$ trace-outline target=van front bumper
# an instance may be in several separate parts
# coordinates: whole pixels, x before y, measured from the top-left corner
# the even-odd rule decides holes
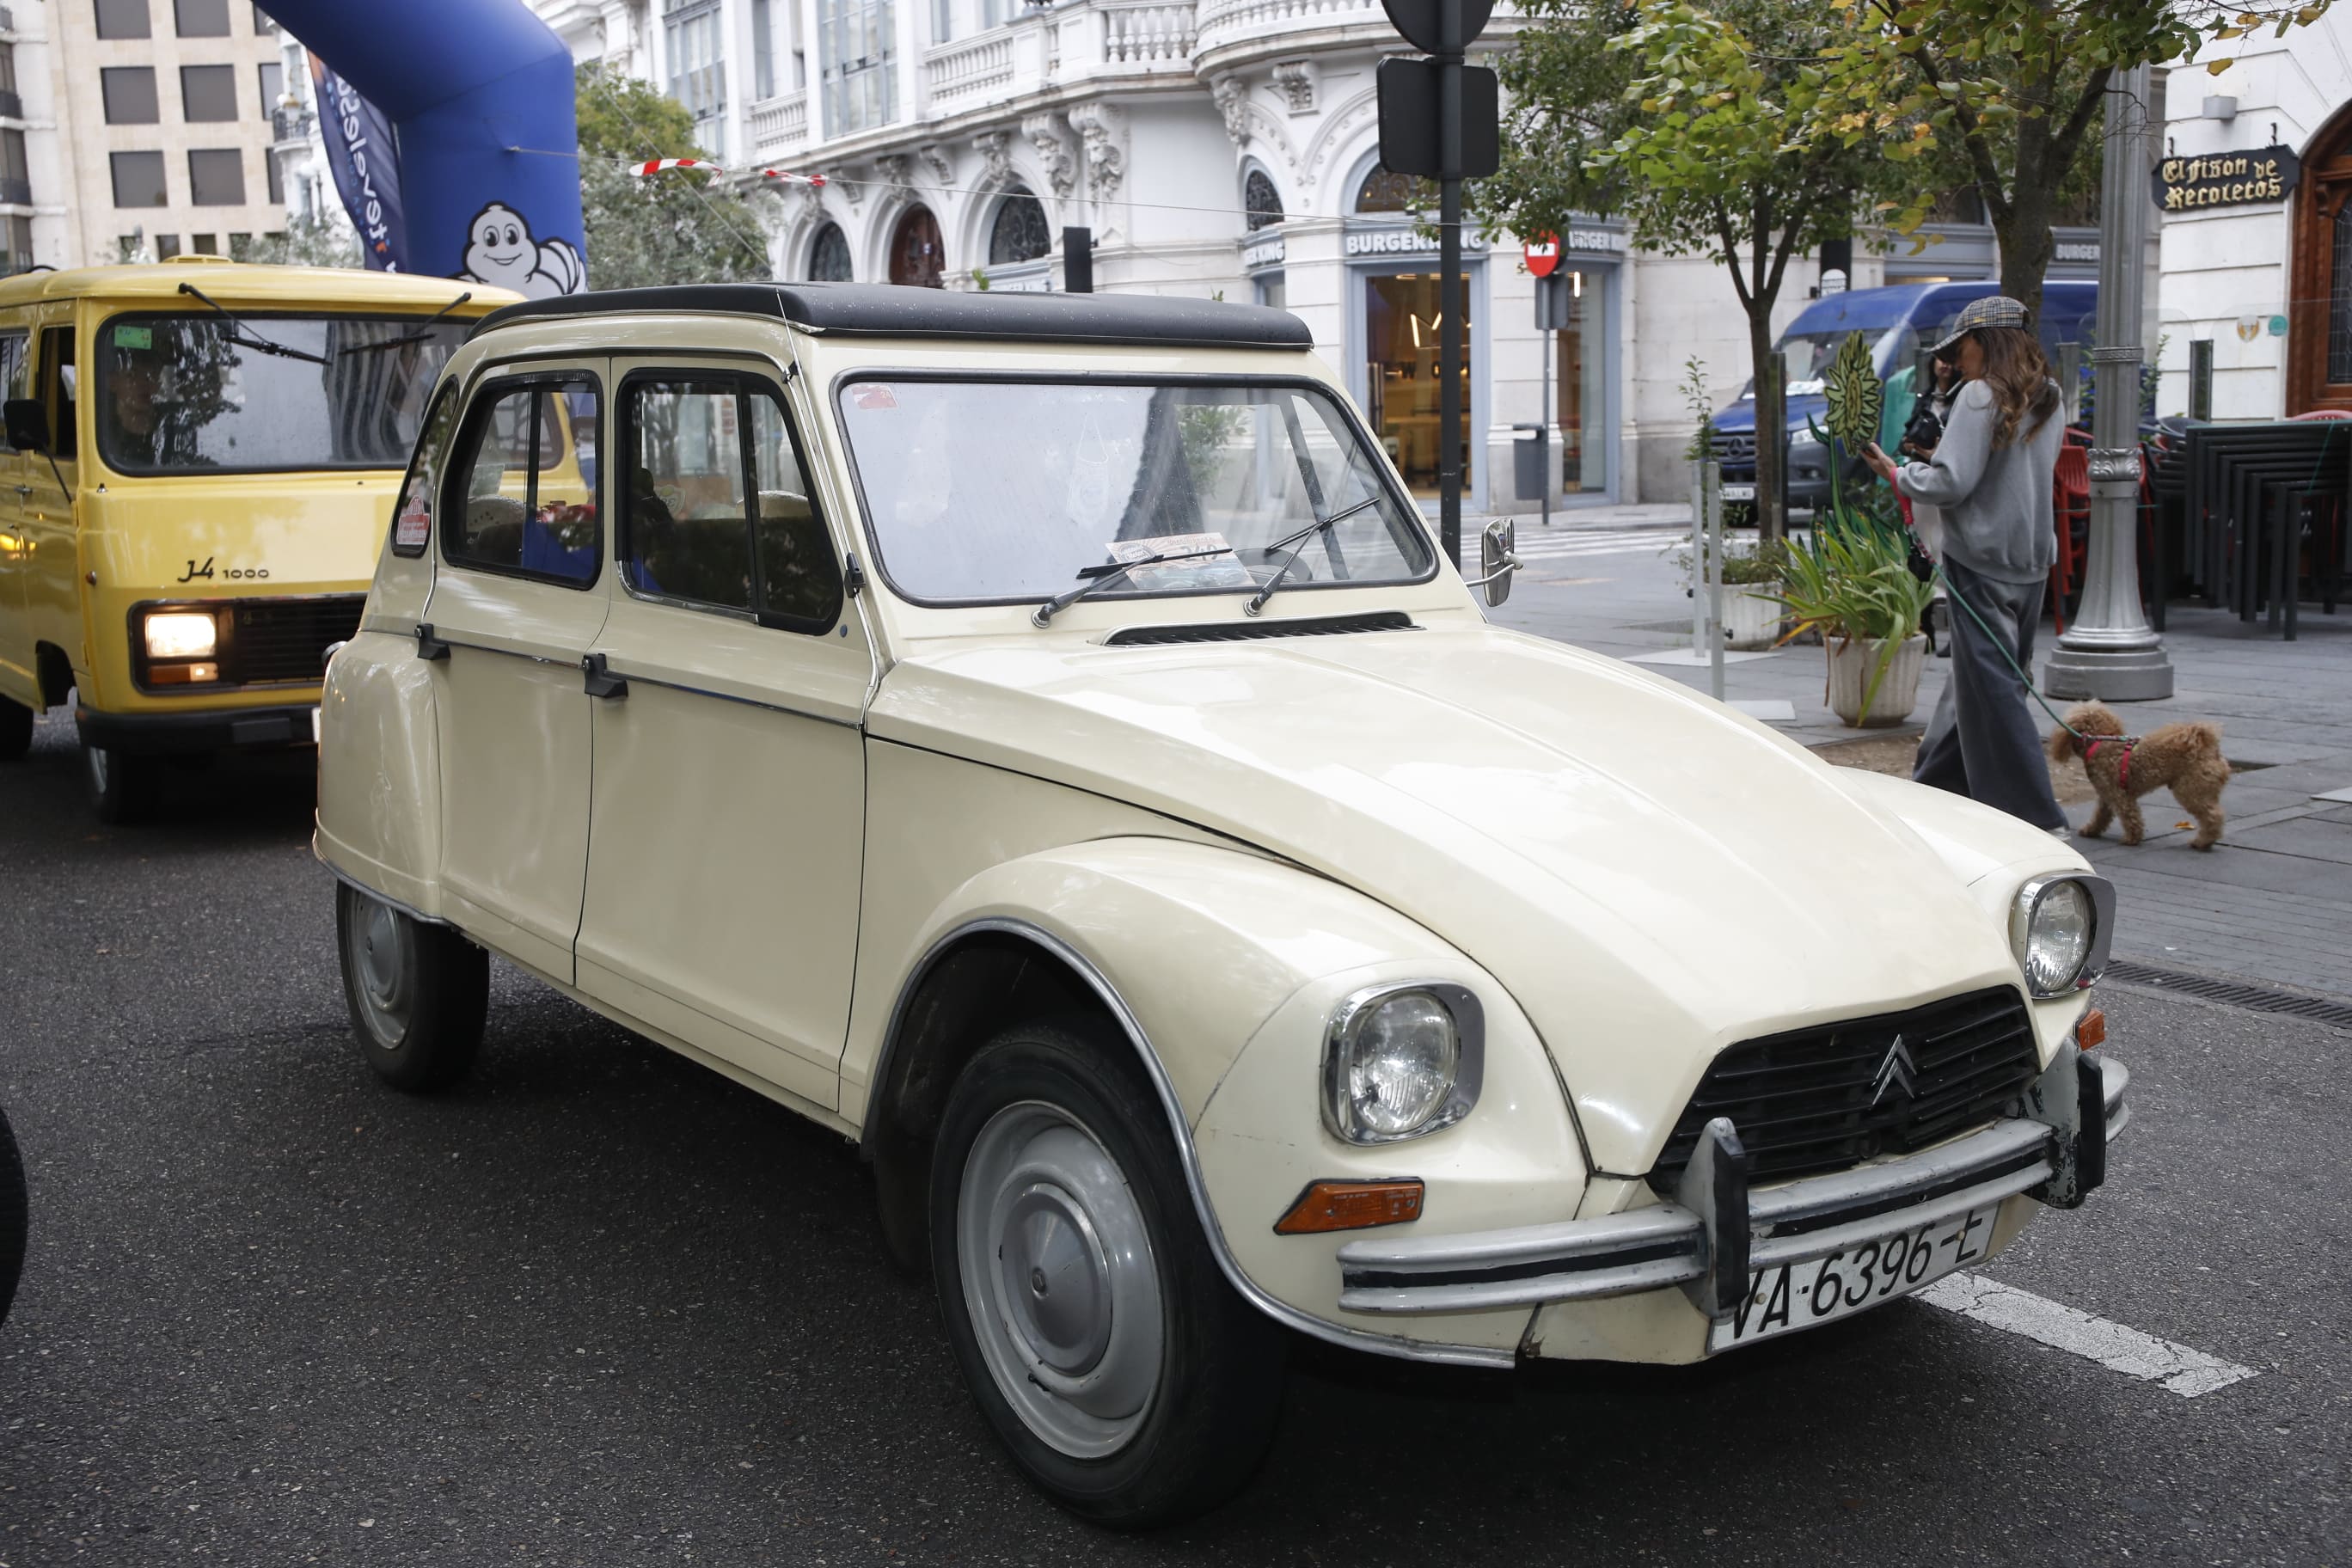
[[[82,743],[128,755],[172,755],[250,749],[270,749],[313,742],[316,701],[299,704],[173,713],[101,713],[77,706],[76,725]]]
[[[2028,1091],[2020,1115],[1916,1154],[1749,1193],[1741,1172],[1736,1137],[1717,1134],[1728,1124],[1714,1122],[1673,1201],[1610,1215],[1541,1226],[1415,1239],[1355,1241],[1340,1249],[1342,1310],[1371,1314],[1434,1314],[1596,1300],[1679,1286],[1708,1317],[1727,1317],[1746,1293],[1752,1272],[1822,1258],[2025,1193],[2069,1208],[2104,1179],[2105,1145],[2129,1120],[2124,1098],[2129,1074],[2120,1062],[2079,1058],[2071,1044]]]

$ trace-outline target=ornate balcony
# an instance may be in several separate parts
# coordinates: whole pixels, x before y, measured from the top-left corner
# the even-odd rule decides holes
[[[809,139],[809,95],[803,89],[753,103],[747,111],[746,131],[755,157],[763,161],[805,145]]]
[[[1016,78],[1016,45],[1032,43],[1038,26],[1025,19],[926,50],[922,63],[924,97],[943,113],[952,113],[1006,93]],[[1019,52],[1034,55],[1034,48]]]

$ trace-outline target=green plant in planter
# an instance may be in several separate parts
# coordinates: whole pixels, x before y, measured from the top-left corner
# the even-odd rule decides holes
[[[1780,639],[1783,643],[1809,629],[1819,629],[1826,643],[1876,642],[1879,655],[1864,689],[1858,721],[1866,721],[1895,652],[1917,633],[1932,596],[1932,585],[1911,574],[1906,541],[1873,521],[1856,515],[1849,527],[1817,527],[1808,541],[1788,548],[1783,560],[1784,587],[1769,596],[1787,607],[1794,622]]]
[[[1725,586],[1748,588],[1780,584],[1787,579],[1784,560],[1789,549],[1785,541],[1764,541],[1749,551],[1727,551],[1722,563],[1722,581]],[[1694,571],[1694,557],[1687,544],[1679,548],[1674,559],[1687,577]]]

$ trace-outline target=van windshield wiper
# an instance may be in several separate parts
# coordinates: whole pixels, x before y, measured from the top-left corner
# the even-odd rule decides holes
[[[354,354],[377,353],[397,347],[426,341],[430,334],[430,329],[438,323],[453,310],[469,301],[472,297],[468,290],[461,294],[410,332],[378,342],[357,345],[341,352]]]
[[[1319,533],[1326,533],[1338,523],[1377,504],[1383,497],[1377,492],[1363,500],[1327,518],[1322,518],[1267,547],[1266,554],[1286,548],[1291,552],[1279,567],[1244,606],[1244,613],[1252,617],[1259,615],[1265,604],[1282,584],[1297,560],[1307,540]]]
[[[1232,553],[1230,545],[1222,544],[1209,548],[1156,553],[1131,561],[1084,567],[1077,574],[1084,580],[1079,585],[1039,605],[1031,617],[1035,626],[1047,626],[1054,616],[1072,604],[1097,592],[1139,568],[1157,563]]]
[[[178,287],[178,292],[194,297],[213,310],[230,324],[230,340],[243,346],[278,356],[305,361],[324,366],[330,363],[330,358],[262,338],[247,327],[242,320],[191,284],[183,281]]]

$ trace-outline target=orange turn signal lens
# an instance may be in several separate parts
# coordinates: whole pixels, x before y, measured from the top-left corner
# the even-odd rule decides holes
[[[2087,1011],[2078,1022],[2075,1031],[2075,1038],[2079,1049],[2084,1051],[2092,1050],[2104,1044],[2106,1038],[2106,1020],[2103,1009],[2095,1007]]]
[[[1274,1227],[1276,1234],[1292,1235],[1327,1233],[1410,1222],[1421,1216],[1424,1186],[1420,1179],[1391,1179],[1372,1181],[1317,1181],[1308,1185]]]

